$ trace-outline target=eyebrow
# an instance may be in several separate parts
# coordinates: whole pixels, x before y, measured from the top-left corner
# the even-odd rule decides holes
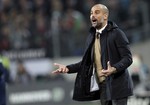
[[[99,12],[101,10],[95,10],[95,12]]]
[[[98,10],[92,11],[92,9],[90,13],[95,12],[100,12],[100,10]]]

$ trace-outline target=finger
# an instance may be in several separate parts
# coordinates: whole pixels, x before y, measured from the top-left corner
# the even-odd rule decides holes
[[[65,68],[61,68],[63,73],[65,73]]]
[[[106,75],[102,73],[98,75],[101,76],[99,77],[104,76]]]
[[[110,62],[109,60],[107,63],[107,66],[108,68],[111,67]]]
[[[65,67],[62,72],[65,73],[67,73],[67,69]]]
[[[63,68],[59,68],[58,71],[61,72],[63,71]]]
[[[106,70],[102,72],[102,76],[103,76],[107,77],[109,74],[110,73],[106,72]]]
[[[102,76],[106,75],[102,72],[97,73],[100,75],[98,76]]]
[[[101,72],[105,74],[108,73],[108,70],[101,69],[103,70]]]
[[[55,66],[60,66],[62,65],[58,63],[54,63]]]
[[[109,76],[107,75],[106,73],[105,77]]]
[[[57,73],[61,73],[57,70],[51,72],[54,74]]]

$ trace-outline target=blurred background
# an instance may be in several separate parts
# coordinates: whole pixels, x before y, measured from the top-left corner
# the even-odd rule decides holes
[[[1,57],[3,60],[3,64],[6,70],[7,76],[6,75],[7,87],[7,99],[8,105],[77,105],[100,105],[99,101],[93,102],[76,102],[72,100],[73,87],[76,74],[62,75],[52,75],[51,72],[56,69],[53,65],[54,61],[55,62],[66,64],[74,63],[80,61],[84,50],[86,37],[87,37],[90,26],[91,26],[89,17],[90,13],[90,8],[96,3],[102,3],[106,5],[110,10],[110,14],[109,18],[117,24],[126,34],[130,42],[131,48],[133,55],[133,64],[129,68],[130,73],[132,77],[134,84],[134,91],[135,95],[129,99],[129,105],[150,105],[150,55],[150,1],[148,0],[0,0],[0,49]]]

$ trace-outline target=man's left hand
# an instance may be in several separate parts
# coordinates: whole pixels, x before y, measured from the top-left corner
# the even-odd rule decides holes
[[[111,66],[110,63],[110,61],[108,61],[107,64],[107,70],[103,69],[102,72],[106,77],[116,72],[116,68]]]

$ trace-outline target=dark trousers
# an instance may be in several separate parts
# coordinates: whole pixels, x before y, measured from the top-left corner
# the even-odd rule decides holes
[[[108,100],[110,101],[102,99],[100,102],[101,102],[101,105],[127,105],[127,98],[121,98],[123,99],[112,100]]]
[[[127,97],[115,100],[106,100],[106,85],[105,80],[104,82],[99,84],[99,87],[101,91],[100,92],[100,96],[101,98],[100,99],[101,105],[127,105]]]

